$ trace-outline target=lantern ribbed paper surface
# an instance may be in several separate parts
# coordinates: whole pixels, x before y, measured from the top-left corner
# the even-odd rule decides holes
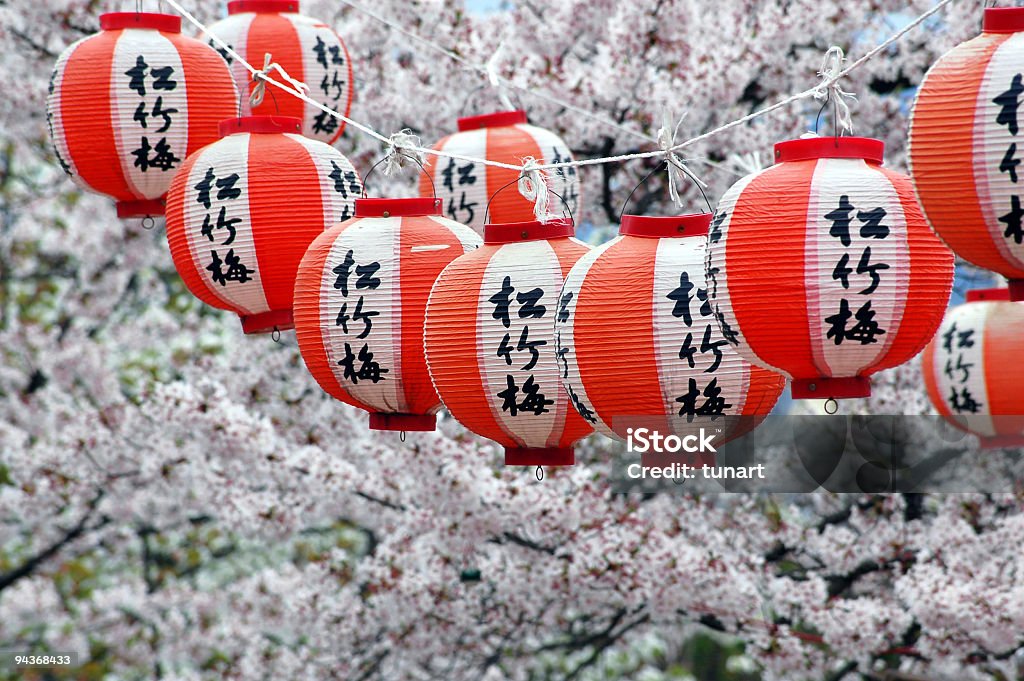
[[[471,430],[504,446],[506,465],[568,465],[574,463],[572,444],[593,430],[571,406],[559,376],[553,327],[561,287],[569,270],[590,248],[573,238],[573,224],[566,219],[543,223],[487,224],[483,247],[454,260],[440,275],[428,299],[425,330],[425,351],[431,378],[444,405],[454,417]]]
[[[244,60],[257,68],[262,68],[266,53],[292,77],[308,85],[310,97],[328,108],[348,116],[353,98],[353,77],[351,60],[343,42],[336,32],[323,22],[300,14],[298,0],[232,0],[228,5],[228,17],[210,26],[210,31],[230,46]],[[264,100],[254,108],[246,97],[242,102],[242,115],[282,115],[302,118],[302,135],[330,144],[337,140],[344,128],[344,122],[317,108],[272,86],[267,86]],[[248,93],[254,86],[251,73],[225,51],[220,50],[230,69],[240,91]]]
[[[646,428],[680,436],[697,431],[697,425],[716,421],[730,431],[718,434],[719,444],[741,434],[756,423],[756,419],[718,419],[724,416],[766,416],[786,386],[783,376],[752,365],[740,356],[723,337],[714,318],[705,281],[706,236],[712,214],[667,217],[623,216],[619,237],[584,255],[569,273],[561,293],[555,327],[559,367],[573,406],[601,433],[624,440],[629,428]]]
[[[356,199],[354,218],[334,226],[315,239],[301,262],[296,281],[294,305],[296,336],[306,365],[323,389],[335,398],[370,412],[370,428],[393,430],[433,430],[440,401],[430,379],[423,351],[423,325],[428,295],[438,275],[455,258],[482,245],[480,237],[468,227],[441,217],[441,199],[418,198],[410,199]]]
[[[310,243],[334,223],[351,217],[354,201],[362,193],[362,185],[350,162],[334,148],[298,134],[302,124],[297,118],[258,116],[222,121],[223,138],[190,156],[172,184],[167,201],[167,235],[176,268],[191,292],[209,305],[238,313],[245,333],[261,333],[292,328],[292,305],[296,270]]]
[[[710,230],[707,272],[715,313],[725,338],[749,361],[792,378],[793,398],[844,398],[870,395],[869,374],[904,363],[919,353],[938,328],[950,293],[954,258],[928,226],[914,197],[909,177],[881,167],[884,145],[878,140],[845,137],[801,139],[776,144],[776,165],[741,179],[723,196]]]
[[[1024,8],[985,8],[983,33],[948,52],[931,67],[918,91],[910,122],[908,155],[916,192],[929,222],[949,246],[965,260],[1009,278],[1011,299],[1024,301],[1024,167],[1024,112],[1017,113],[1024,87],[1021,64],[1024,60]]]
[[[114,198],[120,218],[164,215],[164,196],[176,172],[189,154],[218,138],[218,122],[234,114],[238,96],[232,78],[216,52],[202,42],[181,35],[179,16],[143,13],[107,13],[100,16],[101,31],[69,46],[59,57],[51,77],[47,107],[49,131],[58,160],[75,183],[85,189]]]
[[[1024,447],[1024,364],[1020,360],[1021,341],[1024,337],[1024,303],[1010,302],[1007,288],[967,292],[967,303],[949,309],[938,332],[922,354],[922,368],[926,387],[932,402],[941,415],[958,427],[978,435],[983,447]]]
[[[490,167],[439,156],[428,156],[425,166],[430,179],[423,175],[420,181],[420,196],[440,196],[444,201],[444,213],[450,218],[469,225],[482,234],[488,198],[492,197],[489,219],[490,223],[508,223],[535,220],[534,205],[520,194],[514,183],[520,174],[510,169]],[[573,160],[568,147],[557,135],[545,129],[528,124],[525,111],[515,110],[458,119],[458,132],[441,139],[433,148],[440,151],[512,164],[521,164],[526,157],[532,157],[541,163],[559,163]],[[576,167],[548,171],[548,183],[551,190],[562,196],[577,221],[580,187]],[[553,209],[563,206],[562,199],[552,195],[549,202]],[[507,190],[493,195],[509,183],[513,183]]]

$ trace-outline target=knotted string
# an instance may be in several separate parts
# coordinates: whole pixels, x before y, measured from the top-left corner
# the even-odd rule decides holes
[[[666,156],[669,184],[669,191],[672,202],[679,208],[683,208],[684,204],[680,196],[679,188],[688,178],[698,185],[702,190],[709,186],[698,177],[686,166],[684,161],[672,150],[676,145],[676,136],[681,125],[686,116],[685,112],[673,128],[669,111],[663,111],[663,124],[657,134],[657,143]]]
[[[486,63],[485,66],[489,82],[495,90],[503,106],[508,110],[512,110],[516,108],[511,101],[504,89],[498,72],[500,59],[504,45],[502,41]]]
[[[278,64],[272,61],[271,53],[265,53],[265,57],[263,69],[253,73],[252,79],[257,83],[250,96],[250,103],[251,107],[257,107],[262,103],[265,95],[266,77],[275,71],[288,83],[297,91],[308,94],[309,88],[306,84],[293,78]]]
[[[522,159],[523,163],[523,168],[518,181],[518,188],[522,196],[534,204],[534,211],[536,219],[542,222],[547,222],[557,217],[549,213],[549,196],[548,187],[544,173],[536,159],[532,155]]]
[[[836,119],[835,123],[837,132],[841,129],[849,133],[853,133],[853,126],[851,113],[847,100],[856,100],[856,95],[843,90],[837,81],[842,72],[845,55],[839,46],[832,46],[826,52],[824,56],[821,69],[817,74],[823,81],[814,89],[814,99],[826,102],[831,98],[836,108]]]
[[[383,174],[388,177],[401,171],[409,160],[422,168],[424,161],[424,154],[418,150],[421,146],[419,137],[415,135],[408,129],[404,129],[390,136],[384,161]]]

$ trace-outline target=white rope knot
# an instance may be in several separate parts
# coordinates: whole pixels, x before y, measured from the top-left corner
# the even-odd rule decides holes
[[[817,75],[823,80],[814,90],[814,99],[826,102],[832,99],[836,106],[836,118],[835,125],[850,133],[854,132],[851,113],[847,100],[856,100],[856,95],[841,88],[838,81],[842,73],[842,68],[846,58],[843,50],[837,46],[832,46],[825,53],[821,68]]]
[[[421,147],[419,137],[415,135],[408,128],[392,134],[389,138],[382,174],[389,177],[398,172],[410,161],[422,167],[424,160],[423,152],[419,151]]]
[[[547,222],[558,217],[549,213],[549,190],[544,173],[535,157],[523,157],[523,167],[518,182],[518,188],[522,196],[534,204],[534,212],[537,219],[542,222]]]
[[[686,111],[672,128],[671,117],[667,109],[663,114],[663,123],[657,134],[657,143],[661,150],[665,153],[669,180],[669,191],[672,202],[681,209],[684,205],[679,192],[679,188],[688,178],[705,190],[709,186],[698,177],[687,167],[685,163],[673,150],[676,145],[676,136],[681,125],[687,114]]]
[[[309,88],[305,83],[292,78],[280,65],[272,61],[272,57],[270,53],[265,53],[265,57],[263,69],[253,73],[252,79],[257,83],[251,94],[249,99],[251,107],[257,107],[263,102],[265,94],[266,79],[275,71],[298,92],[308,96]]]

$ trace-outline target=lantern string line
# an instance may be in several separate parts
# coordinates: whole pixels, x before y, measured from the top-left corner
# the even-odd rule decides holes
[[[306,84],[293,78],[278,64],[272,61],[272,57],[271,53],[265,53],[263,69],[253,72],[252,79],[257,83],[250,96],[250,106],[257,107],[263,102],[265,94],[265,83],[267,78],[271,72],[276,71],[280,74],[282,78],[298,91],[308,94],[309,88]]]
[[[955,0],[940,0],[935,6],[920,15],[901,29],[844,68],[828,76],[818,84],[704,133],[675,144],[669,148],[604,157],[577,160],[531,166],[530,170],[544,171],[607,164],[663,156],[667,153],[680,151],[798,101],[812,97],[823,89],[830,89],[834,84],[895,43],[912,30]],[[307,96],[300,91],[269,76],[261,74],[261,79],[290,94],[323,112],[342,121],[387,146],[391,145],[391,139],[366,125],[349,118]],[[219,37],[215,35],[176,0],[167,0],[168,4],[199,30],[255,76],[259,71],[245,60]],[[523,173],[525,169],[524,164],[519,165],[486,159],[482,159],[432,148],[416,147],[415,151],[425,154],[494,167],[502,168]]]
[[[843,50],[838,46],[833,45],[826,52],[823,59],[822,66],[817,75],[823,79],[814,95],[815,100],[824,102],[823,109],[831,99],[835,108],[835,119],[833,123],[838,135],[840,128],[849,133],[853,134],[853,126],[851,112],[846,100],[856,100],[856,94],[845,91],[839,86],[839,79],[843,64],[846,59]]]

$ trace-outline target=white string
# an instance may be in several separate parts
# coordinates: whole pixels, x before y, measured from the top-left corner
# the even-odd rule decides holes
[[[489,81],[492,86],[495,90],[502,104],[506,109],[511,110],[516,108],[512,103],[508,96],[503,89],[502,82],[498,72],[500,59],[505,42],[500,42],[494,53],[485,65]]]
[[[543,171],[540,165],[534,157],[528,156],[523,158],[523,169],[518,181],[518,188],[521,195],[534,204],[535,217],[542,222],[546,222],[556,217],[550,214],[548,209],[549,197],[548,185]]]
[[[300,91],[305,94],[309,92],[309,88],[306,84],[291,77],[279,64],[272,62],[272,57],[271,53],[265,53],[265,57],[263,69],[253,73],[253,80],[256,81],[256,86],[250,96],[250,103],[251,107],[257,107],[263,102],[265,94],[265,82],[269,74],[273,71],[277,71],[285,81],[289,83],[296,91]]]
[[[420,144],[419,136],[414,135],[408,128],[390,135],[389,144],[384,161],[384,166],[382,171],[385,176],[391,176],[399,172],[405,165],[407,161],[412,161],[417,165],[422,166],[424,162],[423,154],[418,151]]]
[[[937,4],[845,68],[812,87],[704,133],[674,145],[670,148],[605,157],[546,164],[537,164],[529,169],[542,171],[604,164],[655,157],[679,151],[798,101],[812,97],[822,88],[828,88],[894,43],[954,0],[941,0]],[[263,76],[263,80],[304,101],[312,106],[385,144],[390,145],[392,141],[380,133],[337,112],[310,98],[300,91],[268,76]],[[255,76],[259,72],[228,45],[179,4],[178,0],[167,0],[168,4],[199,30]],[[481,159],[430,148],[416,147],[414,151],[441,157],[524,172],[526,167],[487,159]],[[347,0],[340,0],[353,7],[361,9]],[[416,35],[402,30],[408,35]]]
[[[856,94],[844,91],[839,85],[839,78],[845,58],[843,50],[837,46],[831,46],[826,52],[823,59],[822,66],[818,73],[822,80],[815,92],[814,98],[819,101],[827,102],[831,99],[834,103],[836,108],[836,119],[834,123],[837,133],[840,127],[848,133],[853,133],[853,126],[851,112],[846,100],[856,100]]]
[[[685,111],[673,128],[670,112],[666,109],[663,113],[663,123],[657,134],[657,143],[666,156],[670,198],[680,209],[685,206],[679,192],[679,187],[685,182],[685,178],[688,177],[704,189],[708,186],[688,168],[680,157],[671,150],[676,145],[675,138],[687,114]]]

